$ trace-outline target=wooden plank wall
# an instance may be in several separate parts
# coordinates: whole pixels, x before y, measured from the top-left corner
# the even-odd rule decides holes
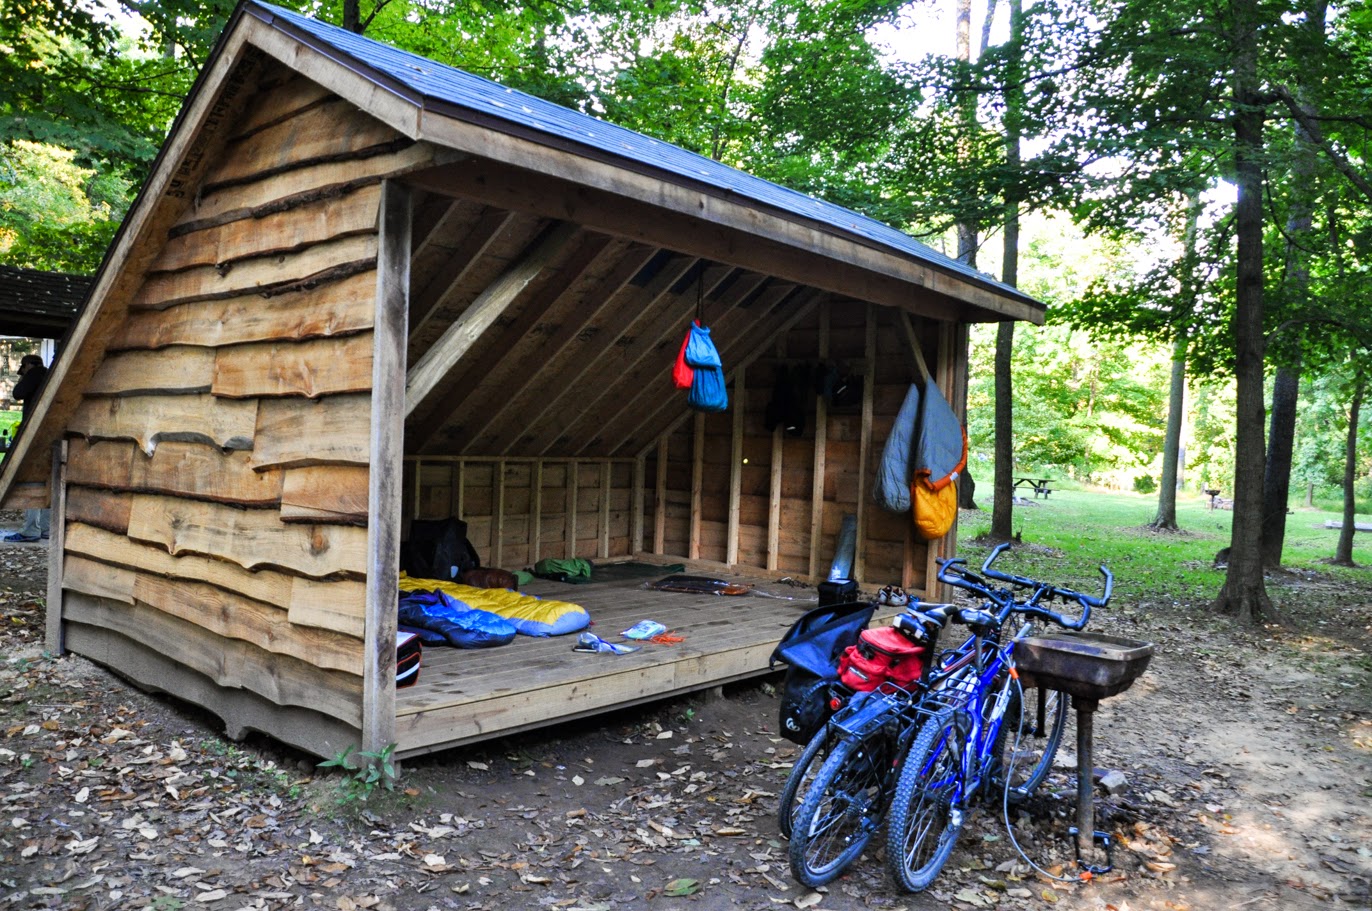
[[[530,566],[543,558],[578,557],[600,559],[633,555],[637,549],[633,544],[636,462],[630,459],[518,458],[424,456],[405,458],[404,520],[459,517],[468,523],[468,536],[484,565],[512,569]]]
[[[682,422],[666,441],[645,453],[647,527],[661,530],[644,542],[646,551],[712,561],[818,581],[826,577],[844,515],[860,516],[857,580],[869,586],[904,583],[921,592],[927,584],[930,548],[912,536],[910,517],[883,512],[872,499],[872,485],[884,445],[909,384],[918,378],[907,340],[891,309],[855,303],[823,305],[774,342],[763,356],[748,364],[744,383],[733,382],[730,412]],[[864,396],[847,404],[833,404],[815,393],[813,384],[803,398],[804,421],[799,435],[767,429],[768,405],[774,398],[778,368],[815,375],[820,364],[837,366],[843,375],[864,383]],[[938,323],[914,320],[927,363],[940,363],[942,329]],[[699,511],[692,513],[693,487],[698,472]]]
[[[381,178],[421,160],[426,152],[299,76],[265,86],[199,191],[197,201],[168,234],[68,429],[64,622],[83,628],[75,640],[113,656],[139,653],[100,639],[112,632],[148,644],[169,660],[214,682],[200,697],[227,719],[248,690],[258,701],[295,708],[278,716],[255,710],[251,717],[291,719],[290,729],[267,732],[319,752],[319,744],[301,742],[298,708],[324,716],[320,730],[361,724],[368,501],[368,458]],[[120,668],[137,679],[140,668]]]

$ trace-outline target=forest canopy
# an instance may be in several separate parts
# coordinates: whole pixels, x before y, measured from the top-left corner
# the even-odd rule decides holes
[[[1372,442],[1357,421],[1372,330],[1366,275],[1372,264],[1372,173],[1366,153],[1372,119],[1372,8],[1314,0],[1173,3],[1168,0],[980,0],[718,0],[595,0],[586,4],[476,0],[287,1],[283,5],[678,145],[888,222],[1028,290],[1050,304],[1048,327],[1013,335],[1013,433],[995,408],[993,338],[975,334],[969,414],[973,474],[989,473],[997,433],[1011,435],[1013,468],[1145,491],[1158,489],[1171,458],[1182,484],[1236,491],[1236,542],[1271,488],[1246,501],[1238,488],[1263,475],[1264,439],[1294,441],[1277,474],[1335,497],[1351,471],[1360,497],[1368,497]],[[95,272],[233,7],[192,0],[0,0],[0,259],[11,265],[83,273]],[[1184,453],[1166,451],[1166,417],[1182,407],[1186,418]],[[1174,365],[1181,365],[1185,397],[1168,388]]]

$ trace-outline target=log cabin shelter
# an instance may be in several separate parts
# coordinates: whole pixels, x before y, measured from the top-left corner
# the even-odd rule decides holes
[[[57,340],[66,333],[81,303],[87,295],[91,281],[88,276],[18,267],[0,264],[0,336],[47,340]],[[51,360],[51,352],[45,352],[45,364]]]
[[[870,590],[889,583],[932,594],[934,559],[952,552],[953,539],[918,541],[909,516],[880,512],[871,499],[879,453],[921,359],[959,411],[965,402],[967,324],[977,321],[1042,320],[1044,306],[889,227],[672,146],[262,2],[237,7],[111,248],[27,425],[0,473],[3,506],[53,507],[47,627],[49,649],[83,654],[139,684],[210,709],[234,738],[254,730],[323,757],[354,745],[407,757],[759,675],[788,625],[813,603],[814,589],[784,584],[825,580],[845,515],[857,521],[852,578]],[[484,565],[517,569],[547,558],[669,564],[767,587],[773,597],[646,592],[639,581],[573,586],[536,579],[529,591],[585,605],[598,634],[611,637],[641,618],[661,621],[685,640],[621,655],[574,653],[574,637],[524,637],[494,649],[426,649],[418,685],[396,690],[394,668],[399,551],[414,520],[461,516]],[[723,413],[694,412],[669,376],[685,329],[700,314],[725,363],[730,405]]]

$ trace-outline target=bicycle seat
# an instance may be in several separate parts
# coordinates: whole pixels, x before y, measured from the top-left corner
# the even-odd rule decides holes
[[[895,617],[891,625],[912,641],[918,643],[925,643],[946,624],[948,620],[958,609],[956,605],[948,604],[919,604],[920,609],[911,608]]]
[[[989,611],[971,608],[964,608],[958,614],[958,621],[972,627],[978,627],[989,628],[997,626],[999,622],[997,616]]]

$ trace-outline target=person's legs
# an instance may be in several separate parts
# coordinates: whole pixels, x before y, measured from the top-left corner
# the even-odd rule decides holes
[[[39,533],[42,538],[48,538],[50,535],[50,527],[51,511],[48,507],[36,511],[39,513],[37,524],[39,528]]]
[[[37,541],[46,531],[49,520],[47,514],[49,510],[31,509],[25,509],[25,523],[18,532],[6,536],[6,540],[13,541]]]
[[[40,526],[40,515],[43,510],[37,509],[25,509],[25,521],[19,533],[25,537],[39,537],[41,533]]]

